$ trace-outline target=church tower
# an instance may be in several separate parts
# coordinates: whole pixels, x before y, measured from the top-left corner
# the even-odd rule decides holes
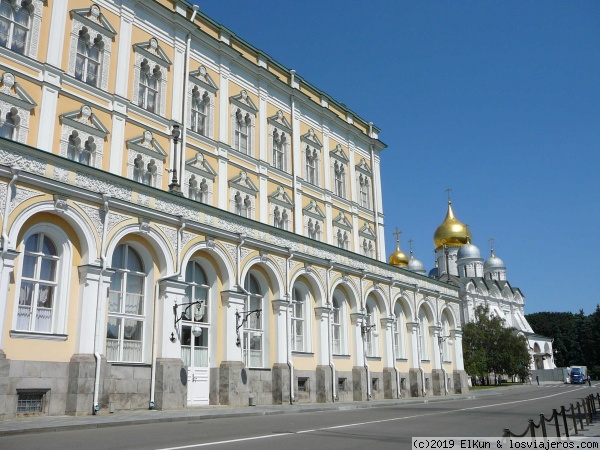
[[[483,270],[485,279],[502,281],[506,281],[506,268],[502,260],[495,256],[493,246],[493,239],[490,239],[490,244],[491,256],[485,261]]]

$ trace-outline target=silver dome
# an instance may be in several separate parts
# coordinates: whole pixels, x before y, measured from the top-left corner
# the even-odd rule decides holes
[[[458,250],[457,254],[457,258],[458,260],[466,258],[474,258],[481,259],[481,255],[480,250],[474,245],[469,243],[464,245]]]
[[[433,278],[437,278],[439,275],[439,271],[437,267],[433,267],[429,272],[428,277]]]
[[[413,257],[410,257],[407,269],[414,272],[424,275],[426,274],[426,271],[422,262],[418,260]]]
[[[496,269],[500,269],[505,270],[506,268],[503,261],[499,258],[495,256],[492,256],[484,262],[484,271],[488,271]]]

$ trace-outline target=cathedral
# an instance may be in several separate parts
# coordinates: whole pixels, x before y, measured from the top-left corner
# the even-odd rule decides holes
[[[472,244],[470,229],[455,217],[451,203],[448,199],[448,209],[444,220],[435,231],[433,238],[436,259],[435,266],[429,273],[429,277],[457,287],[459,290],[461,323],[468,323],[474,321],[474,311],[479,306],[487,306],[491,314],[501,317],[507,326],[512,327],[527,338],[531,359],[531,370],[550,369],[555,368],[552,339],[534,333],[524,315],[525,297],[519,288],[511,286],[506,276],[506,268],[503,261],[495,255],[492,245],[490,257],[484,261],[479,248]],[[398,242],[396,251],[389,257],[389,263],[423,275],[426,271],[422,263],[414,257],[411,250],[409,257],[401,251]]]

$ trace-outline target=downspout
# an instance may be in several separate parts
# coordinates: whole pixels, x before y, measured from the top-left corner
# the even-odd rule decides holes
[[[102,197],[104,209],[104,216],[102,233],[100,247],[100,255],[101,265],[100,276],[98,282],[96,314],[94,338],[94,356],[96,361],[94,386],[93,407],[92,413],[95,415],[100,408],[99,401],[100,376],[101,368],[101,356],[99,352],[98,346],[101,338],[98,333],[101,327],[99,323],[102,318],[100,316],[102,298],[103,282],[103,277],[108,265],[106,254],[106,240],[108,229],[109,215],[110,211],[109,204],[110,195],[104,193]]]
[[[373,175],[373,207],[375,227],[376,241],[376,258],[379,262],[381,259],[380,249],[379,216],[379,212],[378,208],[379,196],[378,194],[379,190],[379,172],[375,170],[375,153],[374,146],[372,143],[369,145],[370,149],[370,159],[371,167]],[[369,121],[369,137],[372,138],[373,132],[373,123]]]
[[[365,343],[365,339],[363,331],[364,321],[364,314],[361,324],[361,337],[363,345],[363,354],[364,366],[366,373],[367,381],[366,385],[367,389],[367,400],[369,401],[371,398],[370,373],[370,369],[367,360],[366,348]],[[366,275],[363,270],[363,275],[361,276],[360,281],[361,301],[362,309],[366,316],[366,304],[364,296],[363,282]]]
[[[394,337],[394,327],[396,327],[395,314],[394,316],[392,305],[393,307],[392,296],[392,291],[394,284],[393,278],[391,279],[391,283],[389,286],[390,311],[390,318],[392,318],[392,361],[395,374],[397,389],[397,399],[402,397],[401,391],[400,378],[399,371],[396,365],[396,345]],[[403,330],[399,330],[399,334],[400,332]]]
[[[158,327],[158,320],[156,312],[159,300],[159,286],[162,281],[171,278],[179,278],[182,271],[181,257],[182,237],[183,232],[186,227],[186,223],[180,215],[180,227],[177,234],[176,272],[159,278],[155,284],[155,297],[153,307],[153,313],[154,321],[152,341],[152,353],[151,376],[151,385],[149,409],[153,409],[155,405],[155,391],[157,350],[158,342],[157,344],[158,334],[156,331]]]
[[[20,169],[13,166],[9,169],[11,169],[12,177],[7,186],[7,189],[5,203],[5,208],[3,218],[2,230],[1,234],[2,242],[2,261],[4,261],[4,257],[8,250],[8,233],[7,235],[8,227],[8,217],[10,210],[10,199],[13,187],[16,185],[17,180],[20,173]],[[4,266],[3,264],[2,268],[3,270]]]
[[[328,349],[329,365],[331,370],[332,376],[332,402],[339,400],[337,393],[336,370],[335,366],[333,362],[333,358],[331,324],[331,315],[333,311],[333,304],[331,299],[330,278],[333,267],[331,260],[329,260],[329,266],[326,272],[327,305],[330,309],[328,316]]]
[[[189,76],[188,78],[191,41],[191,32],[189,32],[186,37],[186,46],[184,59],[183,90],[182,120],[181,135],[181,157],[179,163],[181,168],[178,168],[180,176],[180,183],[183,184],[185,164],[185,153],[187,138],[187,122],[186,118],[188,103],[188,96],[187,94],[189,86]],[[199,5],[193,5],[193,12],[190,21],[193,25],[194,20],[199,8]]]
[[[293,253],[288,248],[289,255],[286,259],[286,297],[288,300],[288,304],[286,308],[286,355],[287,363],[290,373],[290,383],[289,388],[290,400],[290,404],[293,404],[296,400],[294,393],[294,368],[291,356],[291,351],[290,342],[291,336],[289,311],[292,304],[292,299],[290,293],[290,269],[289,271],[290,262],[293,257]]]
[[[419,291],[419,287],[415,284],[415,290],[413,294],[414,310],[416,315],[415,319],[417,324],[417,350],[418,356],[417,354],[418,369],[421,375],[422,387],[422,396],[425,397],[426,395],[425,381],[425,377],[424,370],[421,365],[421,324],[418,318],[417,304],[416,300],[416,296]]]
[[[444,384],[445,396],[449,393],[447,385],[447,373],[443,365],[443,341],[444,337],[442,335],[442,324],[440,311],[439,306],[439,300],[441,293],[438,292],[436,298],[436,306],[438,317],[439,328],[438,335],[438,343],[440,358],[440,367],[442,371],[444,378]]]

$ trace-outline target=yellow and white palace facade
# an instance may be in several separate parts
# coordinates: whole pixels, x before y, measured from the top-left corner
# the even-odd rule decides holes
[[[352,401],[463,392],[467,389],[462,360],[458,288],[386,263],[379,156],[384,148],[376,127],[185,2],[173,0],[0,0],[0,204],[1,230],[0,279],[0,419],[23,413],[88,414],[98,411],[147,408],[171,409],[199,405],[233,405]]]

